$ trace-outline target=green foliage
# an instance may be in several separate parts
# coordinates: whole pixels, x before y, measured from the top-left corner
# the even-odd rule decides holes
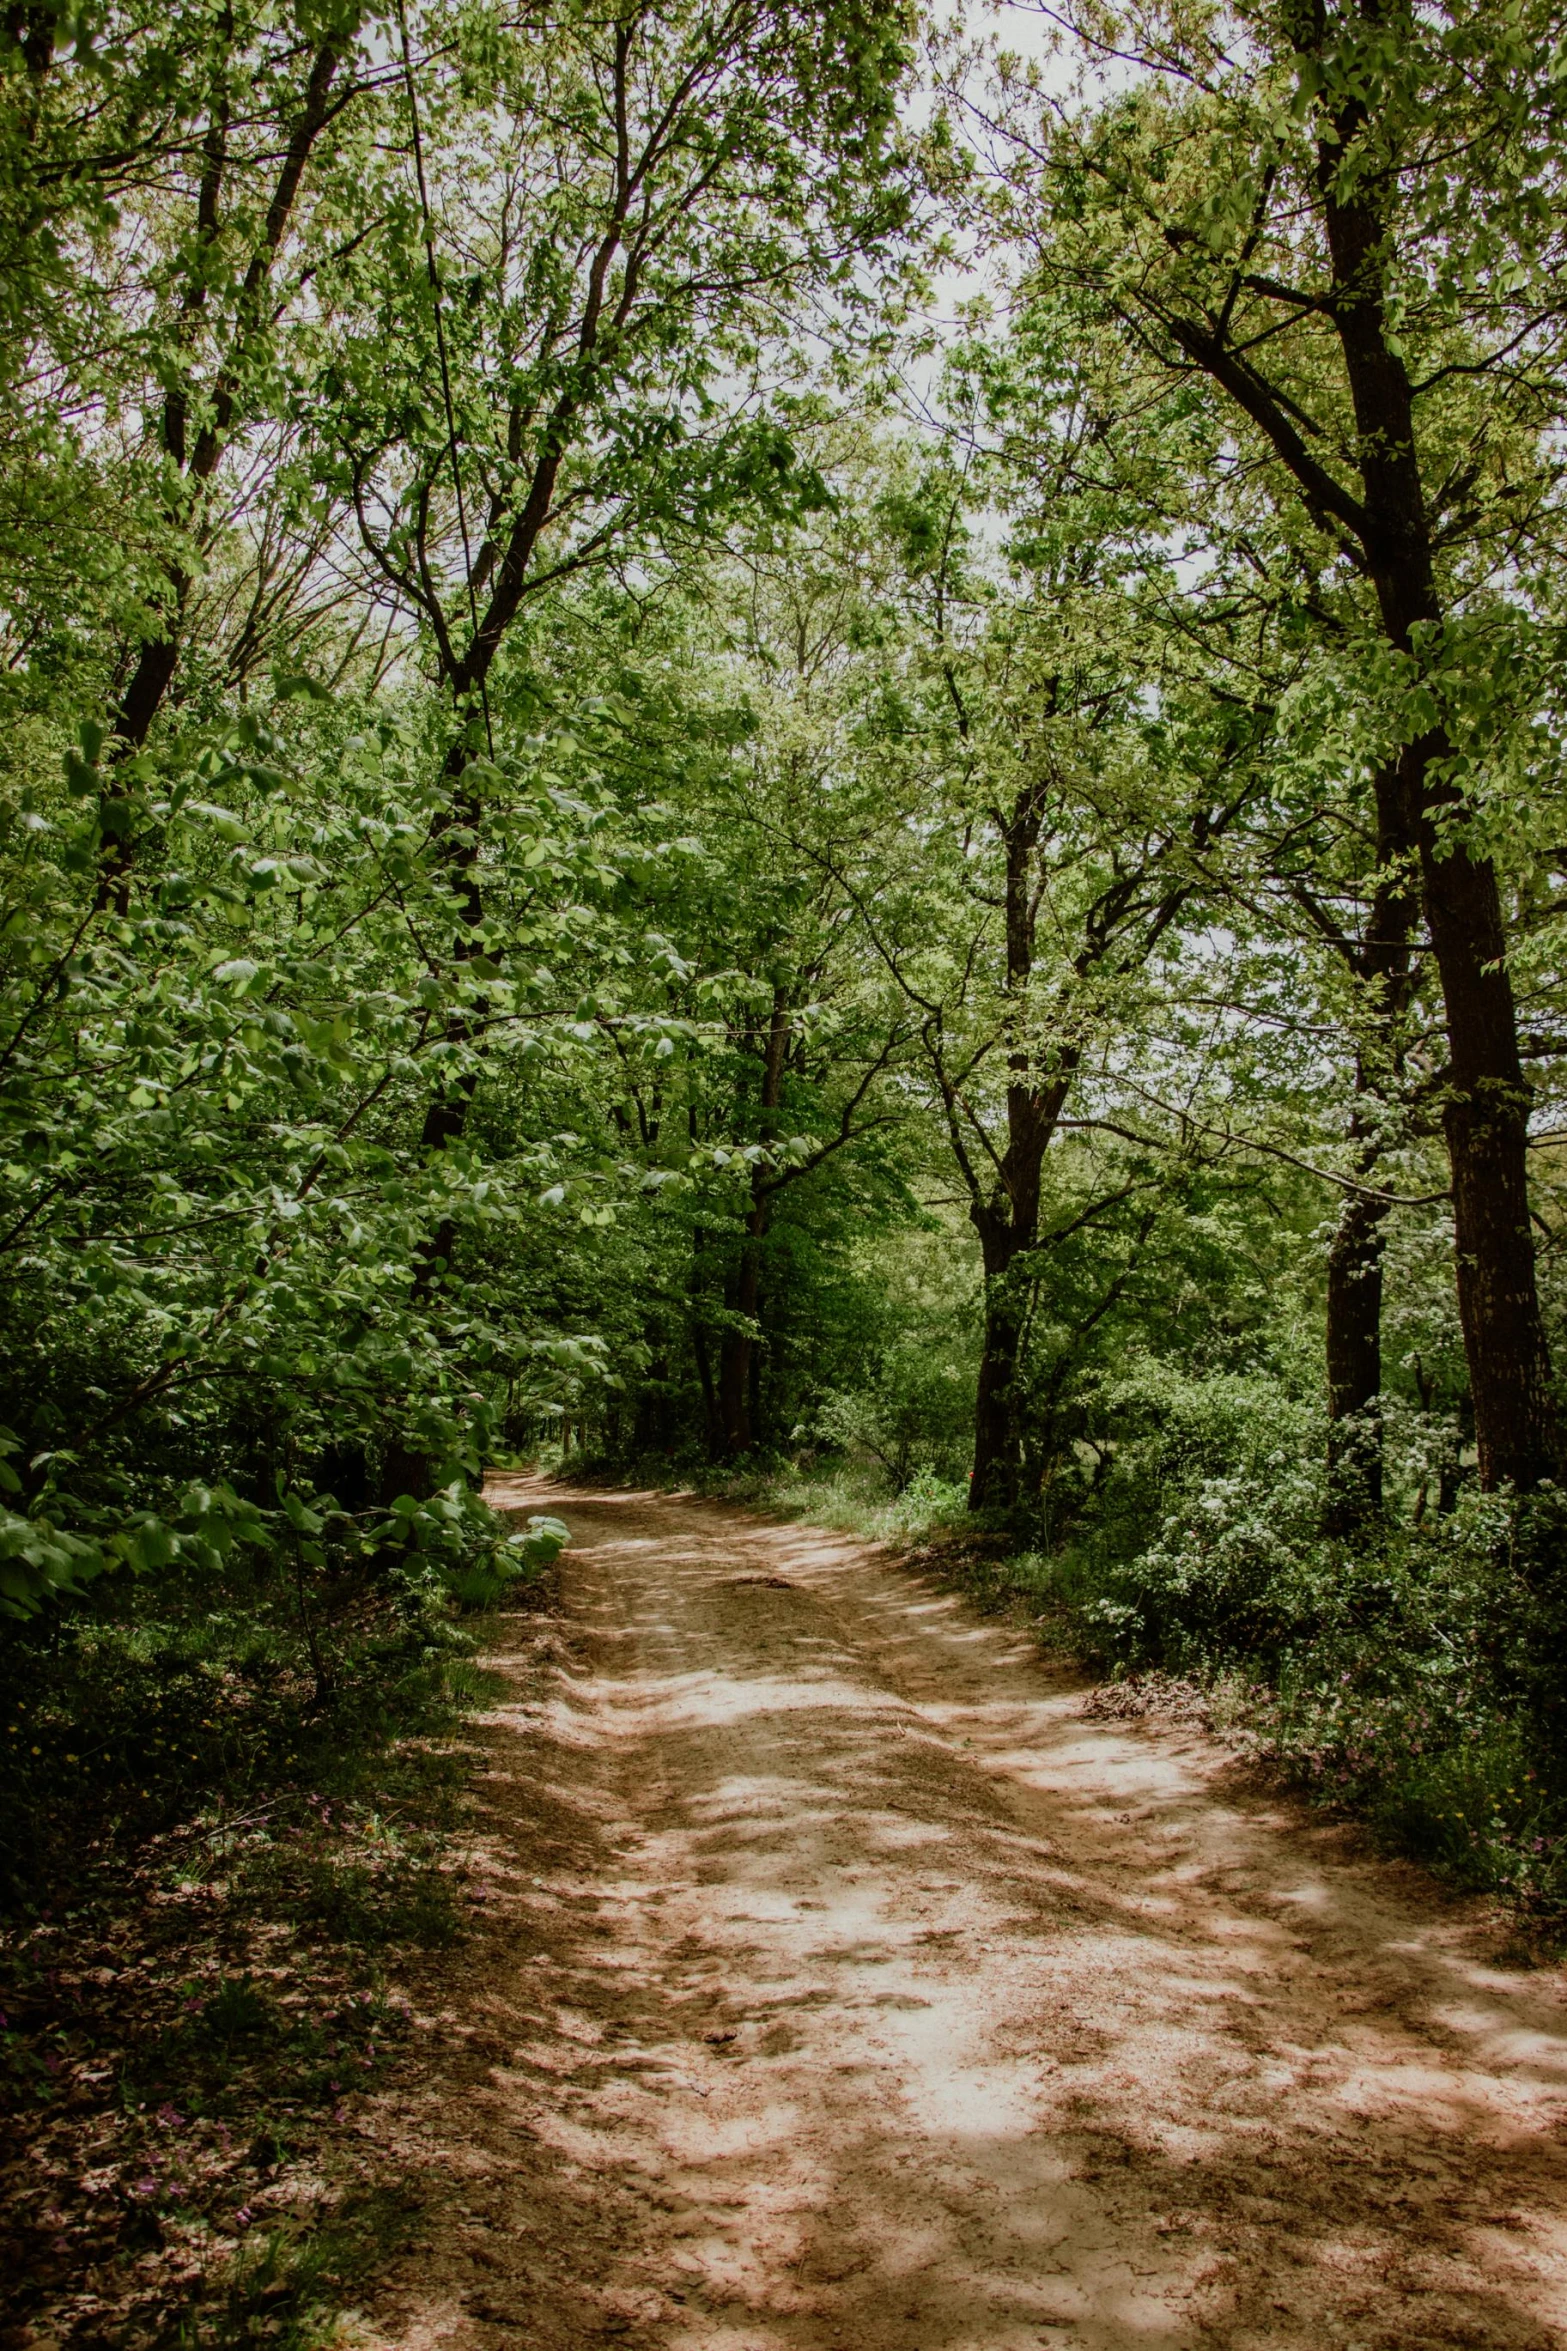
[[[123,1592],[104,1584],[66,1619],[19,1628],[0,1655],[6,1769],[0,1811],[0,1861],[8,1903],[32,1906],[88,1859],[200,1818],[220,1840],[224,1817],[299,1801],[296,1792],[312,1786],[357,1805],[403,1772],[397,1740],[447,1728],[466,1699],[464,1641],[450,1618],[446,1579],[415,1564],[321,1574],[304,1594],[292,1570],[260,1558],[220,1582],[199,1568],[178,1581],[168,1573]]]
[[[1516,1504],[1468,1492],[1452,1516],[1387,1530],[1380,1545],[1350,1549],[1321,1535],[1320,1447],[1295,1450],[1305,1416],[1276,1393],[1226,1380],[1211,1399],[1183,1388],[1157,1446],[1164,1519],[1152,1543],[1129,1550],[1139,1521],[1109,1492],[1102,1517],[1061,1554],[1014,1559],[994,1581],[1060,1640],[1116,1676],[1167,1670],[1207,1686],[1233,1732],[1319,1801],[1364,1815],[1392,1843],[1420,1855],[1464,1886],[1498,1893],[1545,1915],[1567,1910],[1567,1793],[1554,1734],[1554,1690],[1537,1666],[1542,1609],[1539,1557],[1521,1537]],[[1216,1449],[1246,1465],[1228,1475],[1211,1474]],[[1146,1461],[1123,1474],[1147,1480]],[[1554,1531],[1543,1542],[1555,1561]]]
[[[331,2233],[281,2227],[255,2233],[236,2256],[222,2285],[218,2309],[184,2323],[175,2338],[180,2351],[223,2351],[261,2339],[278,2344],[282,2351],[327,2351],[350,2340],[339,2307],[344,2278],[343,2246]]]
[[[817,1415],[816,1431],[828,1446],[869,1455],[882,1466],[898,1494],[904,1492],[918,1474],[929,1474],[929,1463],[966,1451],[968,1384],[951,1366],[932,1361],[928,1346],[907,1346],[887,1351],[875,1367],[874,1385],[827,1395]]]
[[[827,1391],[810,1431],[825,1448],[877,1462],[900,1497],[922,1477],[963,1484],[970,1456],[975,1360],[975,1278],[964,1234],[933,1218],[926,1229],[899,1234],[874,1247],[860,1246],[852,1326],[856,1343],[848,1354],[853,1383]]]
[[[397,1567],[316,1577],[309,1639],[294,1582],[262,1553],[240,1553],[223,1568],[102,1582],[64,1613],[14,1626],[3,1659],[7,1759],[0,1827],[8,1929],[0,1942],[0,2094],[13,2140],[37,2156],[9,2217],[25,2252],[7,2292],[24,2318],[49,2301],[67,2252],[94,2275],[106,2332],[220,2343],[268,2339],[297,2320],[324,2343],[373,2244],[353,2214],[304,2217],[321,2184],[320,2150],[346,2100],[381,2085],[406,2052],[414,2018],[379,1973],[462,1934],[464,1905],[452,1853],[467,1763],[453,1737],[482,1688],[438,1580]],[[278,2199],[296,2211],[274,2260],[262,2214]]]
[[[930,1469],[919,1470],[899,1492],[891,1492],[885,1473],[862,1464],[807,1458],[798,1465],[699,1474],[702,1489],[768,1512],[836,1529],[871,1541],[918,1545],[956,1533],[965,1526],[968,1512],[968,1481],[947,1482]]]
[[[227,2264],[208,2282],[201,2307],[180,2319],[170,2338],[175,2351],[235,2351],[258,2340],[280,2345],[284,2351],[350,2351],[360,2328],[343,2306],[388,2252],[407,2245],[409,2213],[403,2200],[383,2192],[347,2198],[326,2223],[309,2226],[296,2219],[248,2232]]]
[[[536,1515],[529,1518],[526,1529],[508,1536],[504,1543],[450,1571],[446,1585],[462,1608],[487,1609],[502,1603],[514,1585],[534,1583],[553,1566],[570,1533],[564,1521],[551,1515]]]

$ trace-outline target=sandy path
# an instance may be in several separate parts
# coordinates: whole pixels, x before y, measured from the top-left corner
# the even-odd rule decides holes
[[[487,1932],[457,2004],[461,2062],[406,2125],[448,2182],[445,2199],[378,2316],[399,2351],[657,2341],[673,2351],[1114,2351],[1206,2346],[1567,2346],[1567,2015],[1557,1978],[1499,1970],[1471,1916],[1407,1872],[1243,1788],[1225,1755],[1201,1732],[1085,1720],[1082,1687],[1042,1667],[1029,1643],[856,1544],[680,1498],[562,1491],[509,1480],[497,1502],[562,1510],[574,1530],[552,1655],[516,1658],[517,1699],[492,1718]]]

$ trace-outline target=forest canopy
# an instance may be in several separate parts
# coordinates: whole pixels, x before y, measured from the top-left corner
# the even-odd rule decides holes
[[[481,1500],[486,1465],[573,1457],[641,1477],[785,1479],[909,1534],[965,1523],[1089,1658],[1256,1678],[1277,1740],[1345,1793],[1388,1785],[1431,1851],[1542,1901],[1555,1884],[1564,1584],[1562,1061],[1567,1051],[1567,784],[1561,756],[1567,41],[1543,0],[1082,0],[924,21],[909,0],[530,5],[177,0],[72,11],[22,0],[3,16],[0,217],[0,1250],[4,1250],[0,1584],[10,1686],[64,1674],[5,1846],[14,1884],[77,1756],[73,1714],[117,1641],[178,1642],[222,1605],[294,1657],[304,1710],[329,1715],[391,1610],[407,1634],[532,1574],[559,1534],[509,1530]],[[95,1769],[143,1778],[131,1727]]]

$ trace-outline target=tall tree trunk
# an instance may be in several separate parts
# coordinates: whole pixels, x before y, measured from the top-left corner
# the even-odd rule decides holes
[[[466,742],[458,742],[447,755],[446,774],[453,791],[452,810],[438,831],[452,836],[444,855],[457,907],[458,928],[451,943],[452,963],[459,968],[477,958],[482,946],[483,905],[478,872],[478,830],[482,814],[479,804],[463,786],[470,755]],[[466,1069],[430,1098],[421,1128],[420,1147],[429,1156],[440,1154],[463,1137],[477,1082],[475,1072]],[[415,1261],[415,1292],[422,1296],[450,1269],[455,1249],[455,1228],[450,1217],[441,1219],[434,1233],[420,1242]],[[443,1026],[447,1043],[466,1044],[472,1036],[471,1022],[461,1015],[450,1015]],[[474,1008],[482,1015],[487,1005],[482,997]]]
[[[1472,1394],[1482,1483],[1528,1490],[1559,1471],[1559,1445],[1529,1219],[1527,1152],[1531,1093],[1522,1071],[1500,893],[1494,867],[1465,841],[1463,797],[1450,780],[1452,743],[1439,725],[1405,744],[1397,763],[1402,829],[1417,850],[1423,907],[1442,989],[1449,1054],[1448,1092],[1443,1122],[1452,1175],[1459,1307]],[[1329,10],[1328,0],[1292,0],[1289,37],[1296,54],[1323,60],[1315,182],[1332,270],[1329,295],[1311,305],[1328,316],[1337,335],[1355,421],[1361,496],[1356,499],[1302,436],[1299,411],[1274,393],[1257,367],[1255,338],[1244,350],[1228,341],[1227,308],[1198,319],[1155,311],[1188,360],[1204,369],[1269,438],[1316,521],[1341,531],[1374,586],[1384,641],[1415,670],[1426,666],[1444,628],[1433,533],[1417,447],[1410,375],[1388,321],[1385,285],[1391,242],[1370,157],[1387,125],[1373,121],[1363,75],[1345,75],[1343,55],[1328,55],[1342,27],[1356,40],[1375,8]]]
[[[732,1298],[735,1323],[724,1333],[720,1353],[719,1402],[724,1456],[733,1459],[749,1451],[754,1443],[753,1394],[763,1247],[769,1223],[774,1185],[768,1170],[760,1165],[752,1169],[751,1192]],[[775,1137],[783,1084],[790,1027],[787,989],[776,984],[762,1055],[758,1127],[759,1140],[767,1143]]]
[[[1017,1502],[1021,1452],[1017,1389],[1023,1321],[1021,1304],[1009,1289],[1014,1264],[1037,1237],[1044,1157],[1065,1102],[1078,1056],[1072,1047],[1057,1051],[1054,1067],[1041,1084],[1033,1049],[1019,1032],[1008,1048],[1007,1141],[989,1196],[971,1193],[970,1215],[981,1244],[985,1283],[984,1335],[975,1406],[974,1461],[968,1506],[975,1511],[1011,1509]],[[1013,1005],[1010,1023],[1025,1021],[1039,903],[1029,884],[1046,805],[1043,788],[1031,787],[1018,794],[1004,824],[1006,986]]]
[[[1427,915],[1444,990],[1451,1073],[1442,1119],[1452,1173],[1458,1301],[1473,1401],[1481,1483],[1527,1491],[1558,1472],[1560,1443],[1550,1386],[1550,1356],[1539,1305],[1529,1205],[1527,1151],[1531,1090],[1523,1074],[1497,887],[1493,867],[1459,852],[1436,856],[1429,817],[1423,828],[1422,859]]]
[[[1404,824],[1418,846],[1423,905],[1443,994],[1449,1054],[1449,1081],[1443,1121],[1452,1174],[1459,1307],[1474,1403],[1481,1480],[1529,1490],[1557,1469],[1558,1445],[1529,1214],[1527,1154],[1531,1092],[1523,1073],[1498,882],[1490,860],[1472,854],[1463,836],[1461,799],[1445,774],[1453,747],[1439,727],[1406,744],[1398,768]],[[1388,642],[1414,661],[1443,626],[1430,519],[1420,470],[1409,373],[1388,332],[1383,287],[1388,235],[1364,184],[1343,194],[1344,161],[1366,129],[1362,100],[1342,104],[1332,134],[1319,148],[1318,182],[1333,271],[1335,318],[1355,415],[1364,498],[1363,542]]]
[[[1353,1538],[1379,1517],[1384,1502],[1381,1331],[1386,1202],[1365,1191],[1347,1195],[1328,1258],[1325,1337],[1329,1417],[1324,1524],[1327,1533]],[[1396,767],[1384,766],[1376,777],[1378,876],[1363,937],[1355,948],[1342,941],[1362,999],[1357,1011],[1362,1027],[1356,1055],[1356,1104],[1350,1128],[1356,1176],[1365,1185],[1372,1183],[1381,1153],[1379,1112],[1397,1091],[1405,1062],[1404,1024],[1412,987],[1412,942],[1417,911],[1413,845],[1406,820],[1405,794]]]
[[[1018,1250],[1009,1225],[997,1217],[981,1235],[985,1280],[984,1325],[975,1404],[974,1457],[968,1504],[972,1511],[1010,1511],[1018,1504],[1021,1449],[1015,1391],[1022,1332],[1021,1308],[1009,1292],[1008,1277]]]
[[[54,7],[9,6],[5,12],[5,29],[9,44],[20,53],[30,82],[35,85],[41,84],[52,65],[56,40],[61,29],[60,19]]]
[[[1327,1271],[1326,1356],[1329,1411],[1325,1532],[1351,1538],[1380,1516],[1383,1499],[1383,1457],[1381,1339],[1383,1288],[1382,1250],[1386,1203],[1362,1193],[1348,1195],[1329,1252]]]

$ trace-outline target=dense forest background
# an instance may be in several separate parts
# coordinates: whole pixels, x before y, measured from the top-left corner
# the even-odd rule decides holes
[[[1563,1898],[1561,1472],[1567,787],[1561,756],[1567,41],[1542,0],[1156,0],[921,21],[902,0],[517,6],[207,0],[66,10],[21,0],[4,15],[0,236],[0,1120],[6,1885],[26,1913],[85,1831],[123,1844],[447,1705],[464,1610],[540,1573],[562,1531],[506,1529],[479,1498],[485,1464],[535,1458],[663,1479],[720,1478],[882,1531],[948,1538],[1093,1661],[1217,1679],[1282,1758],[1468,1877],[1549,1909]]]

